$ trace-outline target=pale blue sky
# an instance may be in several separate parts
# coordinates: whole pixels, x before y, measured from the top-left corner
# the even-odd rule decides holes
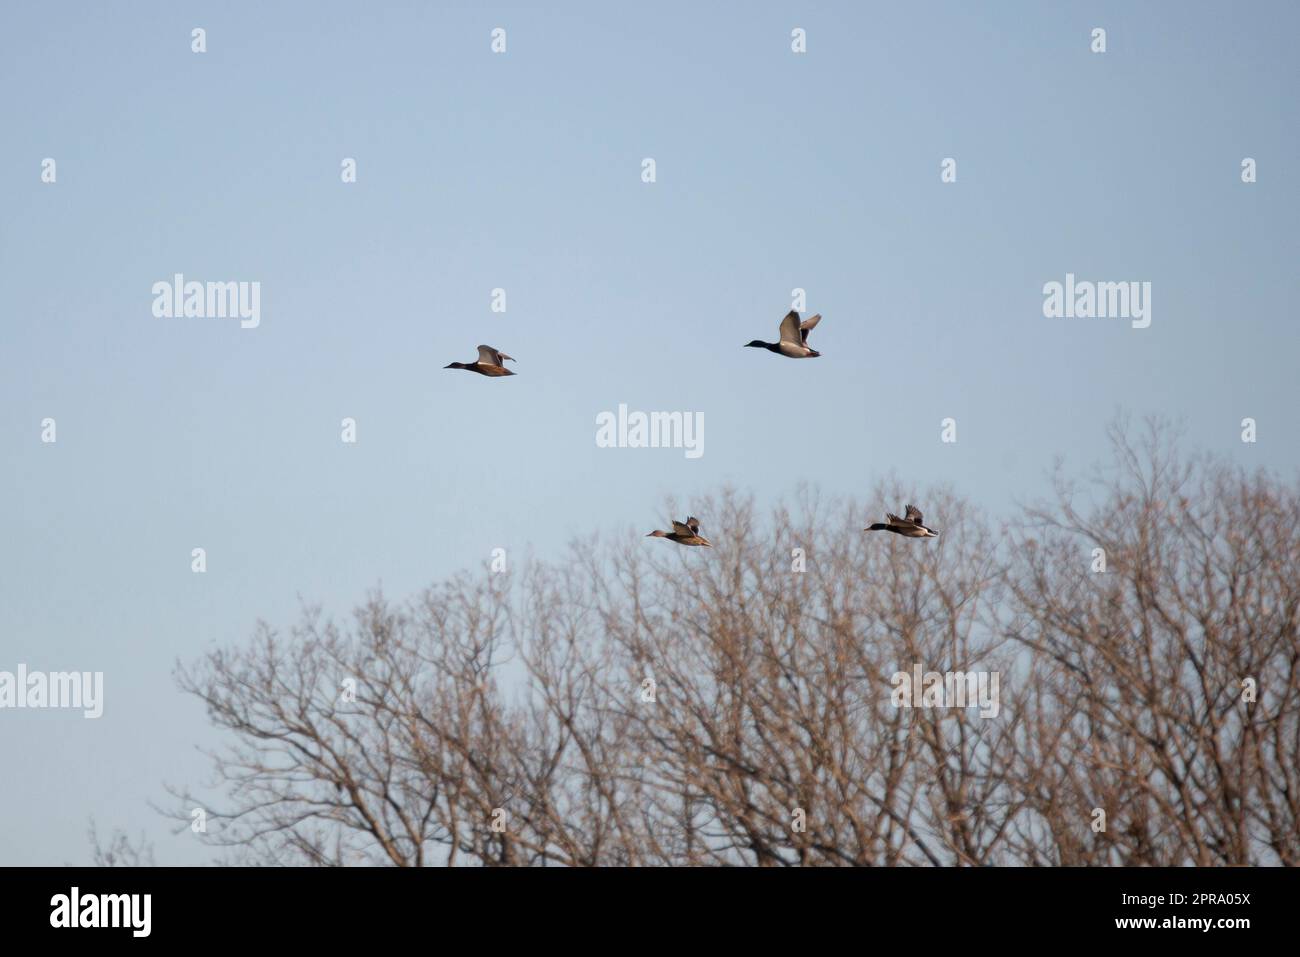
[[[1297,294],[1297,7],[1294,3],[564,4],[5,3],[0,9],[0,669],[104,670],[105,715],[0,710],[0,864],[85,863],[87,818],[152,836],[163,864],[210,859],[189,833],[175,838],[144,802],[163,799],[162,781],[202,785],[208,767],[193,745],[212,742],[200,705],[174,690],[173,663],[248,637],[257,618],[288,626],[303,596],[341,614],[378,582],[399,598],[502,547],[552,555],[574,534],[663,527],[662,501],[732,483],[771,503],[806,479],[833,493],[860,494],[887,472],[920,486],[947,482],[999,515],[1041,492],[1053,454],[1081,466],[1104,454],[1104,426],[1118,408],[1183,417],[1190,444],[1293,475],[1300,460]],[[191,279],[261,281],[262,325],[152,317],[150,286],[179,271]],[[1066,276],[1153,283],[1152,324],[1043,318],[1041,287]],[[705,452],[597,449],[594,417],[616,407],[704,412]],[[774,334],[795,286],[806,288],[822,359],[794,362],[740,346]],[[519,377],[498,382],[440,368],[483,341],[517,356]],[[359,444],[339,442],[341,417],[359,420]],[[359,183],[340,183],[341,158],[358,159]],[[1258,444],[1238,441],[1244,416],[1259,420]],[[190,573],[192,547],[208,549],[209,573]],[[958,444],[939,443],[943,417],[958,419]],[[40,443],[40,420],[57,419],[58,444]],[[1095,26],[1108,29],[1108,53],[1088,51]],[[1239,181],[1244,156],[1258,160],[1258,184]],[[207,28],[207,54],[190,52],[192,27]],[[939,163],[956,157],[958,182],[940,184]],[[489,32],[508,30],[508,53],[490,53]],[[507,289],[508,313],[488,310],[493,287]],[[789,51],[793,27],[807,29],[808,53]],[[641,158],[657,160],[658,183],[641,183]],[[43,158],[57,160],[57,184],[39,182]]]

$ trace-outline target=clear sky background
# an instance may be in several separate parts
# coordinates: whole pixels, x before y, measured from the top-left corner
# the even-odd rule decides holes
[[[890,472],[919,487],[945,481],[1001,518],[1041,493],[1054,454],[1080,468],[1105,455],[1105,425],[1118,409],[1182,418],[1190,445],[1294,476],[1300,459],[1297,35],[1296,3],[458,3],[3,3],[0,25],[0,669],[104,671],[105,714],[95,722],[68,711],[0,711],[0,864],[88,863],[87,821],[149,834],[161,864],[204,863],[211,853],[146,807],[167,781],[201,788],[210,771],[195,745],[215,743],[200,705],[174,688],[173,664],[248,638],[258,617],[288,627],[304,599],[341,615],[378,583],[398,599],[501,548],[555,555],[573,535],[664,528],[663,504],[732,483],[770,504],[807,479],[830,493],[860,494]],[[261,322],[153,318],[151,285],[179,271],[190,279],[262,282]],[[595,417],[618,407],[705,413],[704,454],[596,448]],[[1084,280],[1152,282],[1152,322],[1044,318],[1042,285],[1070,272]],[[741,345],[774,337],[796,286],[824,318],[811,340],[823,358],[794,362]],[[441,369],[483,341],[518,357],[516,379],[493,380]],[[358,419],[358,444],[340,442],[342,417]],[[1108,53],[1089,52],[1091,28],[1106,28]],[[42,418],[57,419],[57,445],[40,443]],[[191,573],[191,548],[207,549],[208,573]],[[958,443],[940,443],[940,421],[957,419]],[[490,30],[507,29],[508,53],[490,52]],[[340,182],[342,158],[358,160],[358,183]],[[206,28],[208,53],[191,53],[191,28]],[[1239,441],[1245,416],[1258,419],[1258,443]],[[939,182],[944,157],[958,160],[957,183]],[[807,30],[807,54],[790,52],[792,28]],[[1240,162],[1257,159],[1258,183],[1241,183]],[[57,160],[57,184],[40,183],[43,158]],[[492,288],[507,289],[508,312],[490,311]],[[642,158],[656,159],[658,182],[641,182]]]

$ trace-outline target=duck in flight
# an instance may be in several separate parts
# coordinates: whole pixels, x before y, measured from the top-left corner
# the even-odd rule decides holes
[[[469,363],[453,362],[443,368],[450,369],[461,369],[474,372],[491,377],[507,376],[517,374],[504,367],[504,360],[515,361],[513,358],[487,345],[478,345],[479,360]]]
[[[745,347],[757,347],[792,358],[819,357],[820,353],[807,346],[808,335],[821,319],[819,313],[800,323],[798,311],[791,310],[780,323],[780,337],[778,342],[772,343],[756,340],[747,343]]]
[[[905,510],[905,518],[900,518],[895,515],[887,513],[887,523],[875,523],[863,531],[885,530],[907,537],[938,537],[938,532],[924,525],[922,513],[912,505],[908,504]]]
[[[645,537],[656,537],[665,538],[681,545],[712,547],[711,543],[706,539],[698,534],[700,525],[699,519],[692,517],[688,517],[685,522],[672,521],[673,530],[671,533],[660,530],[653,531]]]

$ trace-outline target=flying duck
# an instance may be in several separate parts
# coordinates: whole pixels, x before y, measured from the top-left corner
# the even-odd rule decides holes
[[[706,539],[698,534],[700,525],[699,519],[689,516],[684,523],[672,520],[673,529],[671,533],[659,530],[652,531],[645,537],[656,537],[665,538],[681,545],[712,547],[711,543]]]
[[[443,368],[450,369],[461,369],[474,372],[491,377],[515,375],[515,373],[505,368],[503,363],[507,360],[515,362],[513,358],[487,345],[478,345],[479,360],[469,363],[453,362]]]
[[[808,336],[821,318],[819,313],[800,323],[798,312],[791,310],[780,323],[780,340],[773,344],[758,339],[747,343],[745,347],[759,347],[792,358],[817,357],[821,354],[806,345]]]
[[[924,525],[922,513],[912,505],[908,504],[905,510],[905,517],[901,519],[894,514],[886,513],[887,523],[875,523],[863,531],[887,530],[906,537],[938,537],[938,532]]]

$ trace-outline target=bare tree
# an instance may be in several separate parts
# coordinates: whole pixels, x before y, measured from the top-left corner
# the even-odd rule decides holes
[[[894,483],[876,488],[868,502],[826,501],[809,489],[767,515],[734,491],[691,505],[712,531],[715,549],[688,549],[630,534],[575,543],[566,561],[529,562],[516,574],[459,575],[398,606],[375,593],[342,625],[309,608],[286,638],[262,624],[248,646],[219,650],[177,673],[182,688],[200,697],[231,743],[211,756],[222,787],[212,800],[176,790],[173,814],[188,827],[192,807],[207,809],[207,839],[241,861],[330,865],[880,865],[1296,863],[1300,786],[1300,640],[1300,497],[1296,489],[1206,460],[1180,461],[1166,430],[1153,425],[1142,440],[1116,428],[1116,463],[1088,509],[1061,476],[1055,503],[1030,510],[1029,525],[998,533],[967,503],[943,488],[924,494],[927,516],[943,530],[937,541],[862,533],[863,526],[907,497]],[[940,674],[999,674],[1001,708],[896,706],[893,676],[916,668]],[[1101,548],[1106,571],[1092,571]]]
[[[1296,488],[1204,458],[1190,461],[1179,456],[1171,428],[1150,421],[1139,431],[1117,424],[1112,433],[1115,465],[1088,484],[1096,496],[1091,507],[1080,503],[1081,490],[1058,474],[1056,502],[1031,511],[1032,527],[1018,536],[1010,634],[1030,652],[1034,670],[1023,704],[1027,715],[1010,776],[1035,813],[1017,846],[1025,859],[1074,864],[1295,864],[1300,861],[1300,637],[1300,499]],[[1107,812],[1105,831],[1079,830],[1079,818],[1097,807]]]
[[[115,829],[105,843],[101,843],[96,823],[91,818],[88,828],[88,837],[92,851],[92,861],[95,867],[155,867],[155,861],[153,847],[143,834],[134,842],[122,829]]]

